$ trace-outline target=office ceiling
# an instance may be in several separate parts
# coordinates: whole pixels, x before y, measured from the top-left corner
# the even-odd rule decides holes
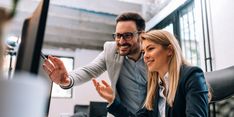
[[[112,40],[111,34],[115,31],[115,17],[123,12],[128,11],[137,12],[143,16],[147,21],[155,15],[161,8],[167,4],[171,0],[51,0],[51,3],[49,7],[49,12],[45,34],[44,43],[43,48],[67,48],[72,49],[81,48],[90,49],[101,50],[104,42],[107,41]],[[39,0],[21,0],[17,8],[17,15],[11,23],[10,33],[16,36],[20,37],[21,33],[22,26],[24,19],[30,16],[37,6]],[[11,0],[0,0],[0,7],[11,8]]]

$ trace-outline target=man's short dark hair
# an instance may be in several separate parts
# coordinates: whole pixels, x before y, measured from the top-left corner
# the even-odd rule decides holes
[[[124,13],[118,16],[116,20],[116,24],[121,21],[134,21],[136,24],[138,32],[139,31],[144,31],[145,29],[145,20],[141,17],[142,16],[137,13],[131,12],[127,12],[125,13]]]

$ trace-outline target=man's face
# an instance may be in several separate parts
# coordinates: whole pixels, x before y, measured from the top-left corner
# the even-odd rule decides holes
[[[121,56],[122,56],[132,55],[137,53],[141,50],[140,49],[139,34],[137,30],[137,28],[135,22],[131,21],[121,21],[117,23],[116,27],[116,31],[114,35],[117,46],[117,50]]]

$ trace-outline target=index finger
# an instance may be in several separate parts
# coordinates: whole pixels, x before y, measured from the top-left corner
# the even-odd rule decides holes
[[[50,59],[45,59],[44,62],[45,65],[50,68],[54,68],[54,63],[49,60]]]
[[[55,57],[51,57],[50,61],[51,60],[54,64],[54,67],[57,68],[67,69],[63,66],[65,65],[63,63],[59,58]]]
[[[92,81],[95,87],[97,87],[98,83],[96,79],[93,78]]]
[[[103,84],[107,87],[111,87],[110,86],[105,80],[101,80]]]

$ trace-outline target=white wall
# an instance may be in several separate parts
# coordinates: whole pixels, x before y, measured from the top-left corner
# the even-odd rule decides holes
[[[211,24],[210,27],[211,40],[212,48],[212,52],[214,59],[214,69],[218,70],[229,66],[233,66],[234,64],[234,9],[233,11],[234,1],[232,0],[209,0],[210,10],[210,20],[209,20]]]
[[[90,101],[104,101],[98,94],[95,89],[91,81],[88,82],[80,86],[77,86],[72,89],[73,93],[72,98],[52,98],[51,101],[49,116],[50,117],[62,117],[62,115],[73,115],[74,105],[79,104],[84,105],[88,105]],[[80,49],[75,50],[77,51],[73,51],[53,50],[48,50],[44,49],[43,52],[46,54],[62,55],[65,56],[75,57],[75,68],[86,65],[88,63],[92,61],[101,51],[90,50]],[[108,76],[106,72],[105,73],[101,75],[97,80],[104,79],[109,82]]]

